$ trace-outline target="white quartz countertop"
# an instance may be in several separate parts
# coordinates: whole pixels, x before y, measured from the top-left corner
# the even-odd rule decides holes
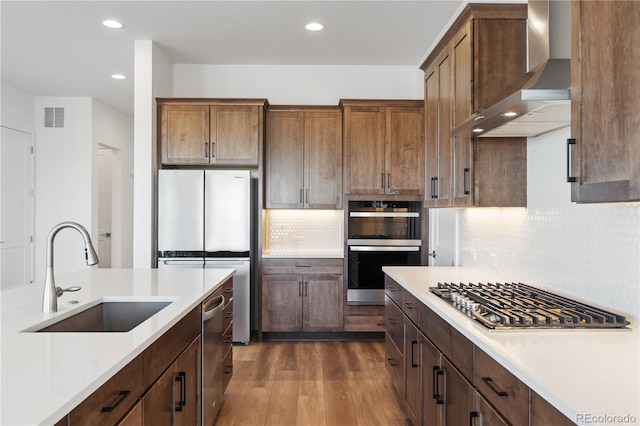
[[[82,286],[79,292],[66,293],[58,299],[58,313],[42,314],[43,282],[27,285],[0,292],[1,304],[1,386],[0,425],[29,425],[52,424],[63,417],[199,304],[234,273],[234,269],[99,269],[94,268],[67,275],[56,277],[56,284],[61,287]],[[36,333],[22,331],[44,322],[52,322],[82,310],[98,300],[173,301],[169,305],[129,332],[85,333]],[[68,303],[77,299],[77,305]]]
[[[518,282],[517,277],[494,277],[465,267],[384,267],[383,271],[400,284],[460,332],[477,346],[491,356],[527,385],[577,424],[640,424],[640,343],[637,324],[631,324],[631,329],[611,330],[556,329],[548,330],[501,330],[490,331],[429,291],[429,287],[436,286],[438,282]]]

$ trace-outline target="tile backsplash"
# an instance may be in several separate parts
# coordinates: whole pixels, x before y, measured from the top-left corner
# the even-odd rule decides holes
[[[286,210],[274,209],[263,211],[264,236],[263,253],[270,255],[343,255],[343,232],[344,210]]]
[[[568,127],[527,141],[528,169],[528,208],[482,208],[458,210],[462,217],[462,262],[464,266],[476,267],[509,280],[518,280],[623,314],[635,324],[640,318],[640,204],[578,204],[570,202],[570,184],[566,182],[566,139],[571,135]]]

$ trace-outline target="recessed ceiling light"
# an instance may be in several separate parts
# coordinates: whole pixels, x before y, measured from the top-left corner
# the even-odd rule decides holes
[[[312,31],[319,31],[323,29],[325,27],[321,24],[316,22],[311,22],[313,23],[308,23],[305,27],[307,30]]]
[[[472,130],[473,132],[478,133],[482,132],[485,130],[480,128],[476,128]]]
[[[501,115],[505,117],[513,117],[518,115],[518,113],[517,112],[509,111],[502,114]]]
[[[122,80],[126,78],[124,75],[120,74],[112,74],[111,76],[113,79]]]
[[[103,25],[109,28],[118,29],[123,27],[123,26],[120,22],[113,20],[106,20],[102,22]]]

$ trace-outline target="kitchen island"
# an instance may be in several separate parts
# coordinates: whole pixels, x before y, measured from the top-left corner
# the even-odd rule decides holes
[[[53,424],[62,418],[181,320],[234,274],[234,269],[89,269],[57,278],[57,285],[63,287],[82,286],[78,292],[66,292],[58,300],[58,313],[42,314],[43,282],[23,286],[1,292],[1,386],[0,425],[30,425]],[[45,325],[83,310],[98,300],[109,301],[129,300],[142,301],[170,301],[169,305],[128,332],[76,333],[40,333],[27,331],[38,325]]]
[[[640,424],[640,341],[636,323],[625,329],[599,329],[489,330],[429,291],[429,287],[435,287],[438,282],[468,283],[489,282],[518,282],[517,277],[494,277],[470,268],[458,267],[383,267],[384,273],[442,319],[473,344],[477,353],[483,351],[573,422],[579,424]]]

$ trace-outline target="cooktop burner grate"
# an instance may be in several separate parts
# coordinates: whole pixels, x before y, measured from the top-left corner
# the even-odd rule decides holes
[[[521,283],[457,283],[438,283],[436,287],[430,287],[431,292],[448,301],[455,307],[488,328],[493,329],[553,328],[625,328],[629,323],[623,316],[598,308]]]

